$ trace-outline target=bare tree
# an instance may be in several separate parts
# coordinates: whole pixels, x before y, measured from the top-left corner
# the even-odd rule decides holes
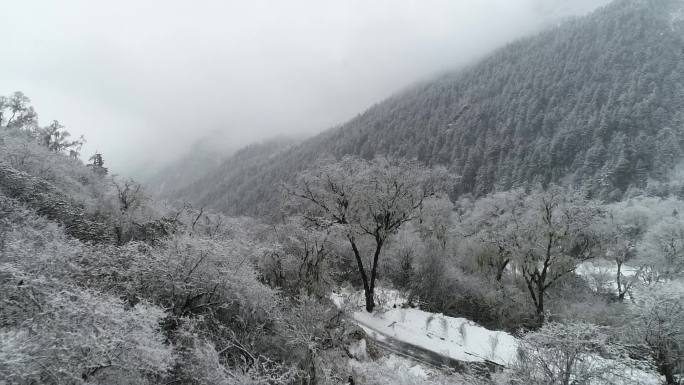
[[[639,270],[629,277],[624,274],[623,269],[625,262],[632,258],[634,247],[632,243],[628,241],[624,241],[622,242],[617,242],[616,252],[612,256],[617,266],[616,279],[618,299],[619,301],[623,301],[625,297],[631,290],[634,284],[638,282],[639,274]]]
[[[53,122],[48,126],[38,131],[39,139],[40,143],[52,151],[59,152],[69,150],[73,152],[77,155],[85,141],[82,135],[78,140],[68,140],[70,133],[64,129],[65,127],[58,120],[53,120]]]
[[[349,157],[345,157],[341,162],[323,164],[312,171],[301,173],[295,186],[285,188],[298,209],[307,220],[319,226],[339,228],[343,233],[353,252],[364,288],[367,312],[372,312],[375,306],[374,293],[380,254],[389,237],[397,231],[403,224],[416,218],[426,199],[446,192],[446,173],[427,168],[414,161],[380,158],[370,161]],[[368,239],[373,246],[370,258],[361,251],[361,243]]]
[[[636,246],[646,230],[645,219],[640,216],[637,210],[629,210],[624,209],[612,211],[606,219],[602,232],[602,248],[604,249],[606,258],[614,262],[616,266],[615,281],[617,288],[618,301],[624,301],[626,295],[631,293],[632,288],[640,281],[641,274],[646,268],[643,261],[639,260]],[[635,269],[632,274],[627,275],[625,271],[627,264],[632,264],[637,262],[640,266]]]
[[[140,184],[130,179],[129,179],[122,182],[112,181],[117,191],[117,198],[120,210],[123,212],[131,211],[141,205],[144,199],[144,195]]]
[[[579,262],[594,258],[593,250],[597,243],[597,239],[592,233],[590,228],[601,211],[598,206],[586,200],[578,192],[568,191],[554,186],[545,191],[537,191],[527,197],[525,203],[529,209],[523,219],[526,227],[521,229],[515,244],[523,246],[516,252],[527,288],[534,303],[539,323],[544,323],[544,298],[548,289],[561,278],[570,273],[574,272]]]
[[[486,243],[496,245],[500,270],[510,263],[515,263],[515,269],[523,278],[535,308],[538,322],[541,326],[545,319],[545,299],[548,289],[566,275],[573,272],[580,262],[594,257],[593,251],[598,242],[590,228],[600,213],[599,205],[585,199],[579,192],[552,186],[545,190],[538,188],[528,193],[519,192],[506,196],[505,209],[494,206],[494,211],[498,215],[490,215],[486,221],[482,223],[484,234],[490,238]]]
[[[112,181],[115,188],[114,195],[114,199],[116,203],[112,217],[116,220],[114,227],[118,243],[123,244],[129,241],[132,237],[135,231],[141,229],[141,225],[135,220],[141,218],[140,216],[145,208],[145,202],[147,199],[141,185],[131,179],[127,179],[122,181],[117,181],[115,177]]]
[[[3,126],[6,128],[33,128],[37,122],[37,115],[34,109],[30,104],[30,99],[21,92],[17,91],[11,97],[0,97],[0,127]]]
[[[629,375],[631,368],[648,366],[648,361],[637,362],[629,358],[628,349],[617,341],[613,341],[607,329],[586,323],[570,323],[566,324],[550,322],[538,330],[527,334],[521,339],[518,358],[512,367],[512,384],[545,385],[600,384],[614,385],[633,383]]]
[[[684,221],[676,214],[662,219],[648,230],[644,237],[644,241],[642,247],[648,256],[656,263],[656,267],[666,276],[672,277],[681,274],[684,270]]]
[[[327,289],[330,285],[329,278],[328,260],[332,253],[329,237],[330,229],[319,229],[303,225],[297,219],[292,219],[281,225],[274,225],[272,246],[266,249],[259,261],[259,266],[265,279],[270,285],[278,287],[291,296],[296,296],[303,291],[308,295],[322,297],[327,295]]]
[[[656,287],[644,293],[645,298],[642,305],[636,307],[635,317],[631,325],[631,330],[636,333],[638,338],[648,346],[660,374],[664,376],[668,385],[675,385],[684,384],[684,331],[684,305],[684,296],[674,290],[668,291],[666,286],[660,289]]]
[[[516,245],[517,232],[513,231],[519,218],[525,209],[523,204],[526,194],[524,190],[514,190],[506,192],[496,193],[475,201],[473,205],[461,219],[459,229],[461,236],[474,240],[483,246],[479,253],[477,262],[479,267],[493,272],[498,283],[502,280],[504,273],[513,260],[512,250]]]

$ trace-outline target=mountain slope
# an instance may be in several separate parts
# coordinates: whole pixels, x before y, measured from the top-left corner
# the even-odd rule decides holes
[[[231,206],[231,200],[224,200],[223,191],[235,190],[234,194],[241,196],[249,196],[256,206],[261,198],[265,198],[268,203],[273,200],[273,194],[277,189],[266,189],[253,192],[239,190],[239,186],[244,183],[252,182],[252,177],[258,175],[270,166],[273,159],[277,159],[279,155],[299,141],[293,138],[281,137],[251,145],[240,150],[217,166],[197,168],[199,174],[189,183],[164,192],[162,196],[167,198],[183,200],[201,207],[207,207],[215,210],[234,213],[240,213],[240,206]]]
[[[224,161],[236,151],[229,149],[221,149],[212,142],[213,138],[210,136],[193,144],[190,150],[178,159],[153,172],[152,174],[144,178],[144,183],[148,192],[154,196],[161,197],[173,196],[177,190],[190,185],[210,173],[215,172],[222,163]]]
[[[200,180],[180,195],[206,206],[232,214],[264,214],[278,206],[277,185],[323,156],[353,154],[368,158],[381,154],[414,158],[429,164],[443,164],[462,177],[453,195],[472,193],[476,195],[537,183],[557,182],[585,186],[595,196],[606,199],[619,199],[627,189],[643,187],[649,178],[660,179],[680,160],[684,138],[684,26],[681,0],[619,0],[585,17],[572,20],[532,38],[524,39],[499,50],[475,66],[415,87],[376,105],[347,123],[268,158],[260,158],[256,167],[230,168],[242,155],[238,153],[215,172]]]

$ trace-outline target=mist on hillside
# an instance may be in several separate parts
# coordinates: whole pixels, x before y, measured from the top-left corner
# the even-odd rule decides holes
[[[307,136],[343,122],[374,103],[411,84],[457,68],[520,36],[529,35],[568,16],[585,13],[607,2],[603,0],[562,1],[556,0],[465,0],[346,2],[301,0],[282,2],[260,0],[247,2],[229,1],[176,2],[160,1],[122,1],[103,4],[82,0],[51,2],[31,0],[7,4],[0,19],[0,34],[5,37],[0,72],[3,95],[20,89],[33,100],[43,124],[58,118],[73,134],[86,136],[85,155],[101,151],[114,171],[139,177],[188,151],[192,142],[207,141],[222,151],[278,135]]]
[[[159,1],[104,3],[76,0],[51,4],[28,0],[4,6],[0,28],[4,41],[0,70],[0,166],[0,385],[684,385],[684,55],[684,0],[674,0],[577,0],[291,1]]]

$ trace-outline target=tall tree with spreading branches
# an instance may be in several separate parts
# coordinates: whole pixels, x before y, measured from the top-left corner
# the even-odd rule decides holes
[[[378,271],[378,265],[381,253],[389,238],[393,234],[404,224],[417,218],[426,200],[446,193],[449,179],[445,171],[441,169],[430,169],[414,161],[383,158],[377,158],[371,161],[350,157],[346,157],[338,162],[326,162],[312,170],[299,175],[294,186],[285,186],[290,201],[305,219],[320,227],[330,227],[339,229],[348,242],[356,261],[360,277],[363,284],[367,311],[372,312],[375,306],[374,292]],[[364,253],[363,246],[368,240],[372,246],[368,254]]]
[[[8,97],[0,96],[0,127],[8,128],[29,129],[35,128],[37,124],[37,115],[34,109],[30,104],[31,100],[21,92],[18,91]]]
[[[480,232],[485,243],[496,245],[501,255],[505,255],[514,266],[513,271],[523,279],[535,308],[538,325],[543,325],[545,318],[545,299],[549,289],[561,279],[575,270],[579,263],[594,257],[599,241],[591,228],[602,213],[597,203],[588,200],[578,191],[569,190],[556,186],[551,186],[546,189],[538,188],[528,192],[520,191],[505,195],[507,209],[494,209],[495,215],[489,215],[486,221],[482,222]],[[501,194],[494,194],[488,199],[493,200],[503,199]]]
[[[60,152],[68,150],[72,151],[77,155],[85,141],[82,135],[76,140],[69,140],[70,134],[60,122],[54,119],[51,124],[38,131],[39,138],[39,142],[51,151]]]

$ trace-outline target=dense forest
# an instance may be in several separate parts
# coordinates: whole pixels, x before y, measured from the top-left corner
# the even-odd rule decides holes
[[[539,35],[510,44],[470,67],[413,87],[374,106],[340,127],[334,128],[276,155],[273,148],[262,148],[262,154],[247,166],[230,167],[245,162],[241,153],[227,161],[225,167],[208,173],[203,179],[179,191],[175,196],[230,214],[262,214],[271,212],[278,204],[277,186],[322,157],[360,156],[369,159],[378,155],[413,158],[430,165],[443,165],[462,179],[451,193],[452,198],[468,192],[479,197],[490,192],[550,183],[581,186],[599,199],[618,200],[631,190],[644,190],[650,180],[662,180],[681,155],[684,123],[684,21],[681,16],[681,2],[666,0],[619,0],[587,16],[568,21]]]
[[[477,64],[397,94],[341,126],[304,141],[279,138],[249,146],[219,161],[221,154],[197,150],[143,183],[110,172],[107,153],[81,154],[85,138],[73,138],[61,122],[41,123],[29,97],[20,92],[0,97],[0,385],[66,384],[253,385],[684,385],[684,123],[684,2],[671,0],[619,0],[599,10],[503,48]]]

